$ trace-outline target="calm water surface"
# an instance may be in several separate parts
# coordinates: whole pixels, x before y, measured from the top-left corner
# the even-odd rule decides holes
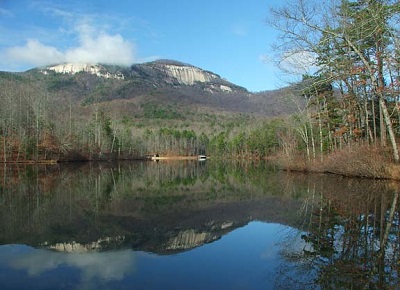
[[[65,164],[50,166],[4,166],[0,172],[0,289],[327,289],[398,289],[399,246],[398,197],[398,183],[341,178],[325,175],[310,175],[280,172],[264,163],[221,163],[211,160],[204,162],[137,162],[86,164]]]

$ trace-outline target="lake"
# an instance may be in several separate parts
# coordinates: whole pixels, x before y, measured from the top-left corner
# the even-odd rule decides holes
[[[279,171],[265,162],[234,162],[202,161],[180,161],[100,163],[81,163],[45,165],[1,165],[0,174],[0,289],[327,289],[399,289],[400,243],[398,198],[399,184],[390,181],[344,178],[332,175],[294,173]]]

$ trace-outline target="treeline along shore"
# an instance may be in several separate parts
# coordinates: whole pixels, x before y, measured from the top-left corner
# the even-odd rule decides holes
[[[0,72],[0,162],[47,162],[140,159],[151,154],[162,156],[189,156],[208,155],[214,158],[267,159],[288,170],[327,172],[359,177],[399,179],[400,91],[400,62],[398,21],[400,4],[392,1],[343,1],[331,10],[309,9],[305,0],[292,5],[272,10],[271,24],[281,33],[282,49],[312,53],[314,71],[302,75],[301,81],[286,88],[269,92],[253,93],[225,81],[214,74],[209,79],[190,83],[168,77],[167,66],[162,63],[154,63],[118,73],[119,78],[109,79],[83,72],[67,74],[36,69],[21,73]],[[173,63],[174,66],[185,67],[184,63]],[[196,74],[207,73],[196,68]],[[190,66],[186,66],[187,70],[195,70]]]

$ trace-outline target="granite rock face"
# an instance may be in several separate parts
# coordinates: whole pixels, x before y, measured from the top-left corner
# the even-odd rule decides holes
[[[154,86],[173,85],[194,86],[192,85],[205,84],[209,86],[205,90],[209,92],[233,92],[237,86],[228,82],[216,74],[191,65],[169,60],[161,60],[157,61],[139,64],[133,64],[130,68],[126,67],[113,66],[109,65],[84,63],[66,63],[48,66],[40,70],[43,74],[48,74],[50,71],[61,74],[68,74],[72,75],[83,72],[107,79],[130,80],[149,82],[154,82]]]
[[[105,67],[99,64],[65,63],[46,67],[41,73],[47,74],[49,70],[57,73],[68,74],[75,74],[81,72],[85,72],[96,75],[100,77],[112,79],[124,79],[124,75],[120,72],[112,73],[108,71]]]
[[[210,73],[195,67],[185,66],[167,65],[163,65],[163,69],[167,75],[175,79],[179,82],[186,85],[192,85],[198,82],[204,83],[209,82],[218,77],[214,74]]]

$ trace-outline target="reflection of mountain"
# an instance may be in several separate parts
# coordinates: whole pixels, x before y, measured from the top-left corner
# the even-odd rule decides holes
[[[185,250],[190,249],[208,243],[212,242],[218,239],[220,236],[213,234],[209,232],[197,232],[193,229],[183,231],[179,232],[178,236],[171,238],[165,246],[166,251]]]
[[[282,200],[278,198],[266,198],[253,200],[216,204],[212,202],[200,208],[188,208],[184,210],[171,207],[169,211],[161,215],[150,218],[137,218],[130,216],[121,216],[116,215],[99,216],[95,225],[74,224],[74,232],[71,233],[74,238],[74,242],[53,243],[41,244],[47,248],[58,251],[76,252],[97,251],[102,251],[120,248],[128,248],[161,254],[174,253],[188,250],[217,240],[228,233],[255,220],[273,222],[296,224],[296,215],[289,217],[288,212],[296,212],[300,206],[299,202],[292,200]],[[71,224],[57,224],[58,231],[66,232]],[[108,231],[111,237],[98,238]]]
[[[95,251],[99,251],[105,246],[103,245],[108,245],[112,243],[117,243],[124,240],[125,237],[121,236],[116,236],[118,237],[112,237],[102,238],[96,241],[89,243],[85,244],[81,244],[77,242],[74,241],[70,242],[62,242],[50,245],[46,244],[48,243],[46,242],[41,245],[49,249],[60,252],[70,252],[79,253]]]
[[[13,289],[30,287],[36,289],[46,288],[87,289],[129,289],[190,288],[208,289],[220,285],[229,290],[243,284],[250,289],[295,288],[398,289],[399,251],[398,185],[384,181],[343,178],[325,175],[312,175],[272,172],[262,165],[205,163],[201,165],[193,163],[138,163],[115,166],[90,164],[69,169],[33,168],[18,171],[8,170],[0,174],[8,178],[0,183],[0,243],[27,243],[38,249],[22,245],[0,245],[0,268],[2,273],[11,273],[8,284],[0,283],[4,288]],[[190,250],[219,239],[217,243],[186,253],[166,257],[162,256]],[[265,287],[265,277],[273,277]],[[300,231],[280,224],[297,226]],[[51,176],[45,180],[41,172]],[[256,220],[276,223],[249,222]],[[297,219],[303,220],[304,224],[298,224]],[[232,281],[233,276],[240,279]]]
[[[0,243],[5,244],[16,243],[48,248],[57,251],[77,252],[82,251],[103,251],[120,248],[129,248],[162,254],[188,250],[219,239],[224,235],[255,220],[296,225],[297,217],[296,213],[301,204],[301,200],[283,195],[284,191],[283,174],[271,172],[268,168],[260,166],[252,171],[247,169],[247,176],[243,180],[243,167],[239,165],[231,166],[227,164],[189,162],[167,163],[147,163],[102,164],[98,165],[90,164],[70,167],[65,165],[61,168],[45,168],[29,167],[19,171],[8,169],[2,176],[9,174],[13,177],[6,180],[4,198],[0,204]]]

